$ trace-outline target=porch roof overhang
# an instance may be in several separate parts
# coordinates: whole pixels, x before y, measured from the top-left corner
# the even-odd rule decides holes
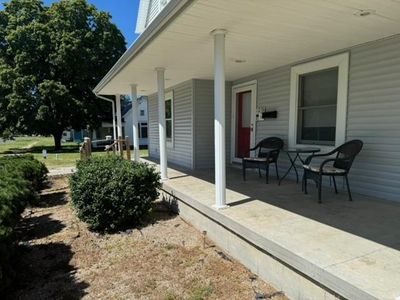
[[[163,66],[166,70],[166,88],[192,78],[201,79],[213,79],[213,39],[210,35],[211,30],[222,27],[228,31],[226,39],[226,80],[231,81],[253,74],[337,51],[400,33],[400,0],[332,0],[326,1],[304,0],[299,1],[287,0],[255,0],[251,1],[235,0],[172,0],[94,89],[95,93],[104,95],[121,94],[130,94],[130,84],[134,83],[138,85],[138,95],[148,95],[157,92],[155,68]]]

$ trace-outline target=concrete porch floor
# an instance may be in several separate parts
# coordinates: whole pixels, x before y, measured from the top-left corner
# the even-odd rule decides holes
[[[248,172],[247,181],[242,181],[241,170],[234,168],[227,168],[227,200],[229,208],[217,211],[212,208],[214,197],[214,170],[204,170],[191,172],[176,168],[169,168],[169,179],[163,183],[163,189],[215,221],[246,240],[255,246],[310,280],[339,296],[351,299],[400,299],[400,205],[394,203],[368,197],[353,193],[354,202],[349,202],[345,191],[340,190],[337,196],[331,188],[323,189],[323,203],[318,205],[315,185],[309,182],[309,195],[304,195],[301,190],[301,185],[285,179],[279,187],[275,178],[271,175],[269,185],[265,184],[265,177],[259,179],[256,173]],[[248,260],[246,264],[251,270],[253,264],[251,254],[243,254],[243,259]],[[221,236],[215,242],[223,246],[225,237]]]

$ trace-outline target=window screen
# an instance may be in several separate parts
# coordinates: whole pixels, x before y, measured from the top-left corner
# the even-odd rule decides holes
[[[338,82],[338,68],[331,69],[305,74],[300,76],[299,85],[299,90],[297,136],[297,144],[304,144],[335,145],[336,123],[337,100]]]

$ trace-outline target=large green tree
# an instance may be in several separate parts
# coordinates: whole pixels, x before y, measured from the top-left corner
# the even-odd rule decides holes
[[[67,127],[81,128],[88,125],[94,128],[100,124],[100,120],[107,104],[93,96],[92,90],[125,50],[125,40],[118,28],[111,21],[111,17],[108,13],[99,11],[84,0],[62,0],[47,7],[39,0],[12,0],[5,4],[5,9],[0,12],[0,132],[7,131],[34,134],[53,135],[56,149],[60,149],[62,133]]]

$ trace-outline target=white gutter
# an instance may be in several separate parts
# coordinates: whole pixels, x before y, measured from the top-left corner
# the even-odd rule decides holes
[[[119,59],[93,90],[96,95],[99,94],[102,89],[137,55],[160,33],[188,6],[196,0],[171,0],[164,8],[144,31]]]
[[[116,140],[116,131],[115,114],[115,105],[114,101],[110,99],[103,96],[99,95],[95,93],[95,96],[101,99],[112,103],[112,115],[113,131],[113,140]]]

